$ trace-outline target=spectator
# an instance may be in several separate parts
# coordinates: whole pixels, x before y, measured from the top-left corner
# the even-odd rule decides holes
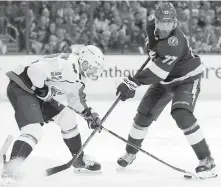
[[[197,29],[194,36],[192,40],[193,40],[193,52],[196,53],[202,53],[204,50],[205,46],[204,42],[205,44],[205,41],[203,37],[203,30],[201,28],[197,28]]]
[[[190,35],[189,34],[189,31],[188,18],[187,14],[184,12],[180,13],[178,24],[178,27],[183,31],[186,36]]]
[[[49,8],[44,8],[42,11],[41,15],[45,17],[46,21],[46,24],[49,25],[50,19],[50,13],[48,9]]]
[[[85,26],[87,24],[88,20],[88,15],[86,13],[82,12],[80,15],[80,21],[84,22]]]
[[[135,14],[137,11],[139,13],[142,20],[146,20],[147,16],[147,9],[141,6],[141,2],[135,1],[131,1],[131,5],[133,13]]]
[[[58,51],[57,47],[58,39],[55,35],[50,35],[48,43],[46,43],[42,51],[43,54],[50,54],[57,53]]]
[[[30,43],[32,53],[37,53],[41,54],[43,52],[48,53],[55,49],[45,50],[47,45],[64,46],[55,48],[58,51],[65,49],[72,44],[85,43],[90,43],[93,37],[95,43],[100,43],[106,52],[110,49],[128,49],[143,45],[146,32],[146,22],[147,16],[154,13],[155,7],[158,3],[154,1],[98,1],[94,2],[82,1],[44,1],[42,2],[35,1],[29,2],[28,19],[29,17]],[[189,21],[191,25],[191,32],[194,45],[200,53],[205,52],[210,52],[214,51],[219,52],[218,48],[221,42],[216,43],[220,37],[220,33],[219,28],[221,24],[221,2],[217,1],[192,1],[192,14],[190,13],[189,2],[185,1],[175,1],[172,3],[176,6],[178,21],[178,27],[188,36],[190,32]],[[12,1],[10,2],[2,3],[0,7],[2,11],[0,16],[5,18],[5,22],[10,23],[18,29],[20,37],[20,47],[21,51],[24,49],[26,41],[26,7],[27,2],[23,1]],[[94,11],[94,20],[92,34],[89,25],[89,11],[91,7]],[[200,37],[203,33],[203,38]],[[190,14],[192,18],[190,21]]]
[[[134,20],[134,16],[131,10],[128,6],[127,3],[123,2],[122,3],[120,7],[119,15],[123,23],[125,21],[132,22],[130,21]]]
[[[74,22],[73,16],[74,12],[74,11],[70,6],[67,10],[66,14],[64,18],[65,23],[68,25],[72,25]]]
[[[100,35],[99,39],[98,43],[97,43],[100,48],[101,48],[103,52],[107,52],[109,48],[109,45],[111,36],[111,32],[109,31],[105,31]]]
[[[40,54],[42,49],[43,49],[43,45],[46,43],[48,34],[48,27],[46,19],[46,17],[42,16],[41,16],[39,20],[38,24],[33,30],[30,35],[31,41],[31,48],[33,53]]]
[[[7,52],[7,47],[0,39],[0,53],[1,55],[5,55]]]
[[[1,7],[0,8],[0,34],[4,34],[5,32],[4,27],[5,29],[5,6]]]
[[[137,11],[134,15],[134,26],[138,27],[140,31],[140,35],[145,34],[146,34],[146,19],[144,19],[142,18],[140,13],[138,12]]]
[[[49,24],[49,33],[48,31],[49,35],[54,35],[56,30],[56,24],[53,22]]]
[[[94,23],[94,27],[96,32],[98,33],[102,33],[104,31],[108,31],[109,29],[109,24],[108,20],[103,16],[105,15],[103,11],[100,11],[98,16],[95,18]]]
[[[48,27],[45,38],[45,42],[48,43],[51,35],[55,35],[56,29],[56,24],[53,22],[51,22]]]
[[[215,11],[211,9],[211,5],[209,1],[203,1],[203,7],[205,15],[209,16],[212,21],[215,17]]]
[[[75,44],[77,43],[77,39],[79,39],[80,35],[79,33],[78,35],[78,29],[77,24],[71,24],[73,25],[69,25],[71,26],[67,28],[67,30],[66,37],[70,44]]]
[[[51,3],[49,0],[50,4],[49,8],[50,16],[50,20],[51,22],[55,22],[57,15],[57,4],[51,1]]]
[[[115,14],[119,13],[113,10],[115,10],[115,7],[111,7],[111,3],[107,1],[104,1],[102,7],[101,6],[101,11],[105,12],[104,13],[104,19],[107,19],[109,22],[109,24],[113,23],[115,16],[119,16]]]
[[[131,38],[130,42],[131,41],[132,46],[136,46],[136,47],[141,45],[142,43],[142,41],[139,39],[141,39],[140,34],[140,29],[136,26],[134,27],[133,28]],[[144,39],[143,41],[144,44]]]
[[[205,12],[203,8],[200,8],[198,12],[198,18],[199,22],[198,20],[198,26],[202,28],[205,26]]]
[[[57,16],[55,20],[56,26],[57,27],[63,27],[64,25],[64,19],[62,18],[63,17]]]
[[[213,51],[216,52],[220,53],[221,51],[221,26],[218,26],[216,30],[216,33],[218,37],[218,41],[217,39],[218,43],[217,41],[216,45],[213,46]]]
[[[65,36],[65,32],[64,28],[60,27],[56,29],[56,35],[58,40],[57,43],[57,52],[64,52],[68,50],[69,46],[68,40],[67,40]]]
[[[206,15],[205,18],[205,23],[204,34],[203,38],[204,37],[207,44],[212,47],[217,41],[217,38],[215,34],[214,26],[211,25],[211,17],[208,15]]]

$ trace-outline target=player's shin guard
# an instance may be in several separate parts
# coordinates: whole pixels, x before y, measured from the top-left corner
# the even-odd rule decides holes
[[[32,151],[34,146],[37,144],[37,139],[32,136],[27,134],[23,134],[18,137],[18,138],[14,143],[13,145],[11,154],[10,159],[7,163],[6,161],[3,168],[2,177],[3,178],[10,178],[14,180],[18,180],[24,176],[22,175],[24,175],[20,169],[21,166],[25,159],[29,156]]]
[[[211,153],[208,145],[207,144],[203,134],[201,130],[199,125],[196,122],[195,124],[188,128],[183,130],[186,137],[193,149],[196,155],[199,160],[199,164],[196,168],[196,172],[199,176],[201,178],[208,178],[217,176],[216,172],[215,171],[215,165],[214,160],[211,156]]]
[[[74,128],[68,131],[62,131],[62,135],[65,143],[69,149],[73,156],[75,156],[78,152],[80,149],[82,145],[80,133],[79,132],[77,126],[74,127]],[[91,158],[82,152],[82,153],[73,164],[74,169],[75,169],[74,171],[84,172],[85,171],[98,171],[101,169],[101,165],[92,158]]]
[[[190,127],[186,129],[183,130],[184,134],[186,137],[189,143],[192,147],[198,159],[201,160],[205,158],[211,154],[210,150],[207,144],[203,134],[201,130],[199,125],[196,123]]]
[[[8,178],[12,178],[17,179],[22,177],[23,175],[22,171],[20,171],[22,164],[24,161],[30,154],[35,146],[41,138],[43,134],[42,128],[40,124],[39,123],[35,123],[33,124],[29,124],[21,128],[21,134],[18,138],[14,143],[12,149],[10,160],[4,164],[4,166],[2,176]]]
[[[129,134],[128,141],[140,147],[143,141],[146,136],[148,128],[149,127],[141,127],[134,123],[133,124],[131,130]],[[136,156],[136,154],[138,151],[137,149],[129,145],[126,145],[126,153],[120,157],[117,161],[117,162],[120,166],[125,167],[130,164],[135,160]]]
[[[31,145],[28,143],[24,141],[18,139],[18,140],[15,141],[13,146],[11,154],[10,159],[14,159],[19,158],[24,159],[28,157],[32,151],[33,149],[33,145]]]
[[[131,130],[129,134],[128,141],[140,147],[143,141],[146,136],[148,129],[148,127],[143,127],[139,126],[135,123],[133,123],[132,126]],[[128,153],[135,154],[139,151],[137,149],[129,145],[126,146],[126,150]]]
[[[77,154],[80,149],[82,145],[81,137],[77,127],[76,125],[73,129],[66,131],[61,131],[63,139],[65,143],[69,149],[72,155]]]

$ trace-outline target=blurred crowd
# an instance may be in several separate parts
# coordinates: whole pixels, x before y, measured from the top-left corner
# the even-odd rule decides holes
[[[69,51],[71,46],[81,44],[94,44],[102,48],[104,52],[118,52],[123,53],[128,50],[142,53],[145,41],[146,31],[146,22],[148,15],[153,14],[157,1],[64,1],[29,1],[27,7],[27,2],[15,1],[0,1],[0,33],[4,33],[5,26],[9,23],[13,25],[18,30],[19,36],[18,38],[19,48],[21,52],[25,51],[28,38],[29,44],[30,54],[45,54]],[[173,2],[177,12],[177,16],[179,21],[178,26],[187,36],[190,40],[194,52],[199,53],[217,53],[221,52],[221,22],[220,18],[221,14],[221,1],[192,1],[190,6],[189,1]]]

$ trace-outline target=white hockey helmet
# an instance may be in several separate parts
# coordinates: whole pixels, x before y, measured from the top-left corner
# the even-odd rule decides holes
[[[103,69],[104,60],[104,56],[101,50],[97,47],[93,45],[88,45],[84,47],[83,47],[79,54],[79,61],[81,68],[85,75],[87,77],[91,79],[93,75],[98,76],[101,74],[104,68]]]

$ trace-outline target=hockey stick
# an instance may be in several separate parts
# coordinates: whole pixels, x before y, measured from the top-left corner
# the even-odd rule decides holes
[[[65,164],[51,168],[47,169],[46,172],[46,176],[49,176],[57,173],[67,169],[72,166],[75,161],[85,148],[88,144],[90,141],[98,131],[100,131],[101,126],[106,119],[110,114],[115,107],[118,103],[120,101],[120,97],[117,98],[117,99],[110,108],[102,119],[101,121],[101,125],[95,129],[93,131],[82,146],[78,153],[68,162]],[[69,107],[67,108],[71,108],[71,109],[73,108]]]
[[[13,141],[13,136],[9,134],[6,139],[0,150],[0,165],[4,159],[4,156],[8,150],[11,145]]]
[[[109,133],[119,139],[128,144],[134,148],[149,156],[167,166],[179,172],[184,173],[189,176],[191,176],[195,178],[199,178],[193,173],[180,168],[174,166],[164,161],[157,157],[146,151],[134,144],[128,141],[122,137],[110,130],[102,126],[103,123],[106,119],[117,104],[119,102],[118,98],[102,119],[101,126],[97,128],[99,130],[103,130]],[[74,163],[75,159],[81,154],[77,155],[73,158],[68,163],[64,164],[63,165],[48,169],[46,171],[47,176],[49,176],[64,170],[69,168],[73,163]],[[97,129],[95,129],[91,134],[89,138],[87,139],[82,147],[79,152],[81,153],[81,149],[83,150],[94,135],[91,138],[91,136],[95,130]],[[72,107],[68,106],[67,107],[75,111]],[[94,133],[95,134],[97,131]]]
[[[82,146],[78,153],[68,162],[65,164],[51,168],[47,169],[46,172],[46,176],[49,176],[57,173],[67,169],[72,166],[75,161],[82,152],[89,142],[94,136],[101,128],[103,123],[115,107],[118,103],[120,100],[120,96],[118,96],[118,97],[104,116],[101,121],[101,122],[100,126],[95,129],[90,135]],[[148,57],[149,58],[145,61],[137,72],[136,74],[142,71],[149,61],[151,59]],[[68,107],[73,110],[75,110],[69,106]]]
[[[106,128],[101,125],[99,128],[98,126],[98,128],[107,132],[119,139],[128,144],[134,148],[149,156],[165,165],[179,172],[184,173],[189,176],[191,176],[195,178],[199,178],[193,173],[180,168],[174,166],[164,161],[150,153],[146,151],[134,144],[128,141],[121,136],[120,136],[112,131]],[[102,120],[102,124],[111,112],[109,108],[109,111],[107,112]],[[116,105],[118,101],[116,100],[114,104],[112,105],[115,105],[111,107],[112,109],[113,111],[113,109]],[[67,107],[69,108],[74,111],[75,111],[72,107],[68,106]],[[53,174],[49,174],[48,176],[51,175]],[[54,168],[54,169],[56,168],[57,171],[57,167]],[[60,167],[62,166],[57,166]],[[52,167],[51,169],[53,169]],[[52,170],[51,172],[53,172]],[[59,170],[58,172],[60,172]],[[54,174],[56,173],[52,173]]]
[[[155,156],[139,147],[136,145],[128,141],[122,137],[118,135],[110,130],[106,129],[105,127],[101,126],[100,128],[105,131],[109,133],[119,139],[128,144],[134,148],[149,156],[165,165],[179,172],[181,172],[196,178],[198,178],[194,173],[187,171],[183,169],[181,169],[177,167],[171,165]]]

